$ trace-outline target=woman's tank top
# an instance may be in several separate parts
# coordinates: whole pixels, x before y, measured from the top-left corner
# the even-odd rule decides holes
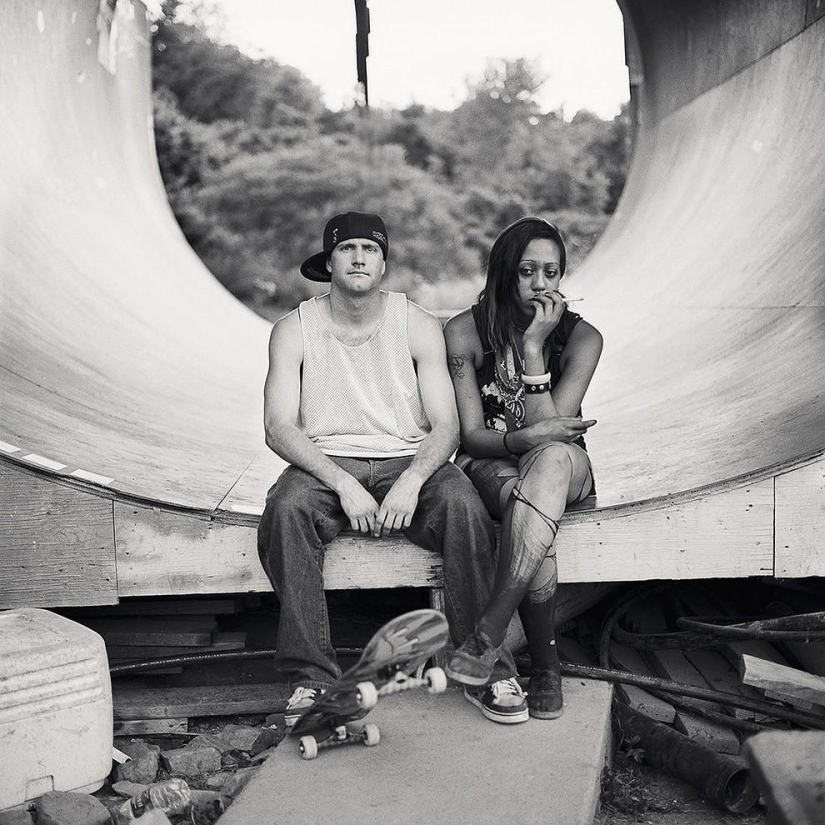
[[[408,309],[406,295],[388,291],[384,314],[375,333],[364,343],[354,346],[345,345],[334,336],[321,316],[316,297],[300,303],[299,310],[303,340],[303,357],[299,427],[325,454],[367,458],[385,458],[414,454],[430,429],[420,393],[416,372],[409,348],[407,322]]]
[[[481,396],[483,413],[486,428],[503,433],[524,426],[524,387],[521,381],[521,371],[517,368],[511,346],[504,354],[497,356],[489,339],[479,305],[472,306],[472,314],[483,351],[483,361],[476,375]],[[545,355],[548,359],[552,385],[556,385],[561,377],[561,355],[574,328],[581,319],[580,315],[565,308],[558,325],[546,340]],[[581,436],[574,442],[586,450],[585,441]]]

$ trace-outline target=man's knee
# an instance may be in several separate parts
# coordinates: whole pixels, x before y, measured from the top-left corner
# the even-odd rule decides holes
[[[295,548],[293,541],[300,535],[311,539],[313,546],[319,533],[319,524],[323,519],[324,508],[317,494],[318,481],[304,471],[294,467],[288,467],[269,492],[264,510],[258,529],[258,547],[260,555],[280,555],[289,547]]]
[[[434,484],[436,508],[442,509],[449,518],[455,518],[465,521],[470,520],[486,523],[491,521],[488,511],[472,483],[462,471],[452,464],[448,464],[443,466],[432,479]]]

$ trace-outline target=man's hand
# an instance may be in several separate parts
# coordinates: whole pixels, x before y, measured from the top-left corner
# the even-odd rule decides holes
[[[521,437],[529,443],[528,449],[550,441],[555,441],[571,443],[586,432],[588,428],[597,423],[594,419],[583,420],[579,417],[560,416],[542,420],[526,427],[518,432]]]
[[[394,531],[399,531],[409,527],[418,502],[421,484],[414,476],[402,473],[393,485],[385,497],[378,512],[373,533],[375,537]]]
[[[366,533],[375,532],[379,507],[373,496],[354,478],[350,476],[342,482],[341,486],[336,489],[340,499],[342,509],[350,521],[351,529]]]

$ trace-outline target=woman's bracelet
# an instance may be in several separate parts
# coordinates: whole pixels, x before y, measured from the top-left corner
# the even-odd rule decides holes
[[[551,386],[549,382],[545,383],[535,384],[525,384],[525,394],[532,394],[549,393],[551,389]]]
[[[503,445],[505,449],[508,453],[515,454],[508,446],[506,442],[507,437],[513,433],[509,431],[504,434],[503,441]]]
[[[525,386],[532,386],[544,384],[550,384],[552,379],[552,375],[549,371],[544,374],[536,375],[522,374],[521,379]]]

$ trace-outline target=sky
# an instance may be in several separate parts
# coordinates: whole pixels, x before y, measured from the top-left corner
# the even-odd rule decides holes
[[[400,109],[414,102],[430,108],[452,109],[467,97],[467,82],[480,78],[489,59],[529,58],[547,80],[537,98],[544,111],[562,109],[568,118],[584,107],[605,118],[612,118],[629,95],[624,56],[622,15],[615,0],[446,0],[369,0],[371,27],[368,67],[370,104]],[[227,40],[254,57],[267,57],[298,68],[321,89],[327,106],[334,109],[350,106],[355,97],[355,13],[353,0],[208,0],[222,15]],[[149,0],[150,9],[159,0]]]

